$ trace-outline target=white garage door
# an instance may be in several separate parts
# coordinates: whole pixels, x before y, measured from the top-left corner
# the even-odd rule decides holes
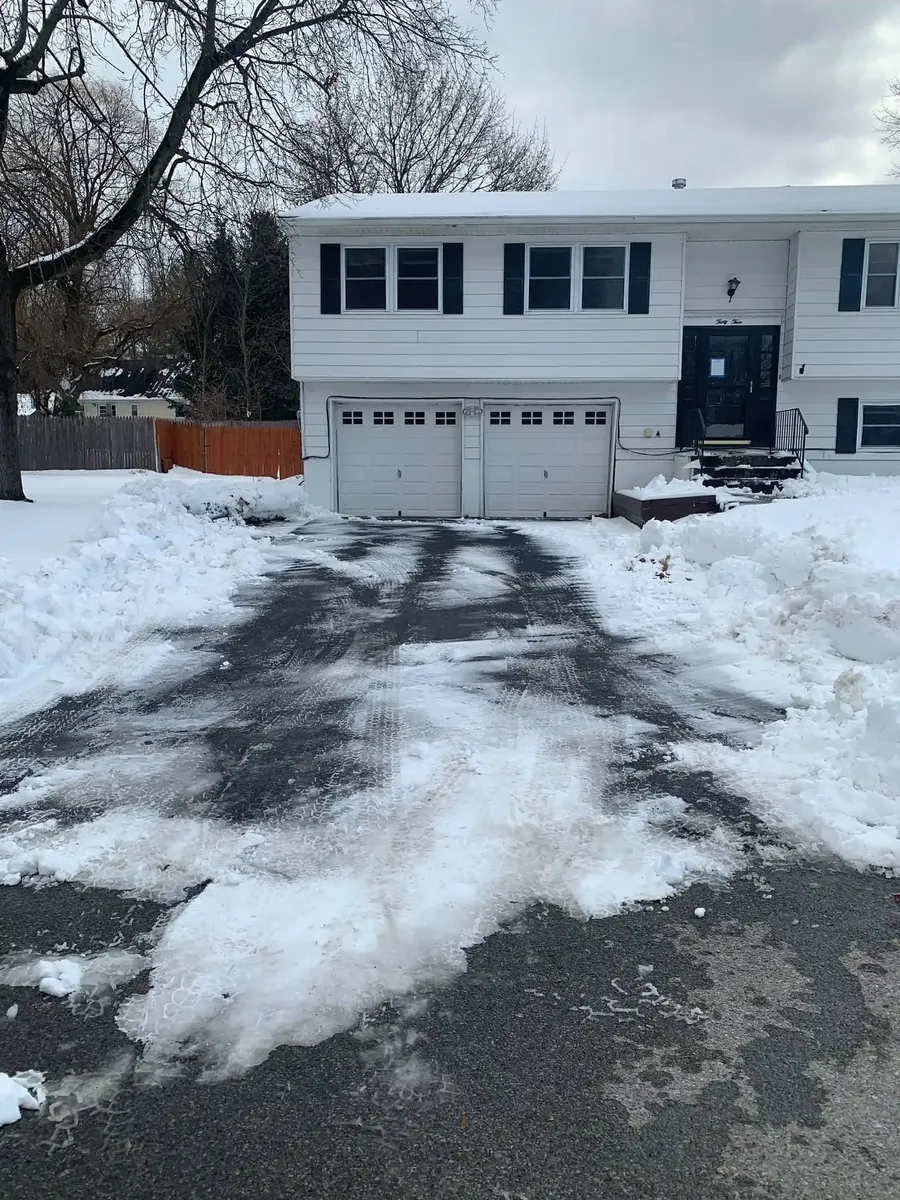
[[[459,517],[461,513],[461,414],[458,406],[417,401],[343,403],[335,410],[339,512],[354,515],[421,517]]]
[[[508,407],[485,401],[485,515],[489,517],[552,518],[586,517],[607,512],[612,414],[608,408],[591,405],[537,403],[530,407]]]

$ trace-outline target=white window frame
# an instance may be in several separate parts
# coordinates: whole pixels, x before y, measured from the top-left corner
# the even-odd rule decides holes
[[[391,268],[393,312],[403,315],[441,315],[443,311],[443,248],[440,243],[412,244],[405,242],[391,243],[390,252]],[[437,250],[437,307],[433,309],[399,309],[398,304],[398,287],[399,283],[398,266],[398,251],[408,249],[413,250]]]
[[[551,318],[575,314],[607,318],[628,316],[630,259],[631,241],[598,239],[571,243],[554,241],[526,243],[525,274],[525,314]],[[582,308],[584,269],[584,249],[596,247],[607,248],[625,248],[623,304],[621,308]],[[570,284],[570,305],[568,309],[531,309],[530,304],[530,283],[531,277],[530,262],[532,249],[562,249],[569,248],[573,257]]]
[[[898,292],[900,292],[900,239],[889,237],[873,237],[866,239],[866,246],[863,267],[862,295],[860,307],[861,311],[872,312],[897,310],[898,304]],[[897,269],[895,273],[893,303],[889,306],[876,305],[871,307],[867,303],[868,280],[869,274],[869,257],[870,247],[876,245],[892,244],[898,246],[898,260]]]
[[[882,455],[886,454],[895,456],[900,455],[900,443],[895,446],[879,446],[863,445],[862,438],[864,412],[865,408],[900,406],[900,396],[895,399],[867,400],[859,398],[859,407],[856,445],[858,453]]]
[[[577,293],[578,311],[593,315],[619,315],[628,313],[630,258],[631,242],[604,242],[597,241],[580,243],[577,249],[578,273],[578,288]],[[614,249],[623,248],[625,252],[624,264],[623,295],[623,303],[621,308],[583,308],[584,256],[584,251],[590,248],[603,248]]]
[[[441,243],[419,243],[407,241],[387,242],[380,240],[348,242],[341,245],[341,312],[350,316],[385,314],[419,317],[443,316],[443,247]],[[398,253],[402,249],[437,250],[437,272],[438,294],[437,309],[399,309],[397,305],[398,281]],[[384,308],[364,309],[360,308],[346,309],[346,251],[357,249],[381,249],[385,250],[386,295]]]
[[[564,313],[570,313],[574,310],[576,294],[575,289],[575,280],[578,273],[578,262],[579,254],[576,246],[570,243],[548,242],[526,244],[525,269],[525,313],[533,313],[545,316],[552,316]],[[530,299],[531,273],[531,256],[533,250],[568,250],[570,254],[570,284],[569,307],[565,309],[531,308]]]

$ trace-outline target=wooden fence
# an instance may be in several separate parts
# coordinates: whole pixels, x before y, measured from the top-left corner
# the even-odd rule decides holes
[[[160,419],[156,421],[160,468],[165,471],[176,465],[208,473],[232,475],[267,476],[285,478],[301,475],[303,471],[300,432],[296,422],[247,422],[198,424]]]
[[[65,418],[36,413],[18,420],[18,437],[22,470],[86,470],[138,468],[157,470],[157,453],[153,419],[149,418],[86,418],[78,417]]]

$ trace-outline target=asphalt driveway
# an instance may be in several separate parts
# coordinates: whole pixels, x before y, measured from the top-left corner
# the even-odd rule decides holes
[[[199,814],[232,827],[298,817],[324,823],[347,796],[377,785],[391,768],[392,722],[389,696],[362,729],[340,668],[383,664],[409,646],[526,642],[499,666],[489,649],[461,658],[502,705],[542,695],[559,712],[607,717],[633,734],[604,745],[604,770],[616,794],[637,801],[662,790],[684,801],[685,820],[670,819],[668,833],[689,843],[718,825],[743,847],[744,867],[728,885],[695,887],[665,903],[643,903],[601,920],[579,921],[550,906],[533,905],[468,952],[466,971],[366,1013],[359,1026],[311,1046],[281,1046],[250,1072],[215,1084],[197,1083],[195,1070],[149,1086],[135,1072],[136,1046],[118,1030],[111,996],[66,1004],[29,989],[0,986],[0,1015],[17,1003],[15,1019],[0,1019],[0,1070],[40,1065],[53,1085],[51,1110],[0,1130],[0,1193],[5,1197],[162,1197],[179,1190],[199,1197],[432,1198],[765,1198],[894,1197],[899,1193],[897,1076],[898,918],[890,881],[845,871],[832,862],[793,863],[789,848],[713,778],[675,768],[666,748],[688,737],[734,738],[777,715],[733,693],[700,690],[671,663],[606,634],[567,565],[512,526],[361,523],[275,534],[303,541],[304,555],[245,598],[247,620],[227,629],[178,631],[179,656],[141,683],[71,699],[1,731],[0,784],[8,792],[33,775],[119,753],[173,754],[179,769],[164,781],[168,811]],[[173,906],[113,890],[64,885],[9,887],[0,896],[0,954],[61,946],[84,955],[153,938]],[[113,796],[81,785],[48,793],[30,813],[70,824],[105,811]],[[116,782],[140,799],[141,779]],[[146,972],[122,990],[146,990]]]

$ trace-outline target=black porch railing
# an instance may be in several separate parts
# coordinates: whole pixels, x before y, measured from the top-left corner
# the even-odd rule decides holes
[[[795,457],[800,465],[801,471],[805,469],[805,457],[806,443],[809,430],[806,422],[799,408],[779,410],[776,414],[771,450],[775,452],[789,453]]]
[[[805,456],[808,427],[800,409],[795,408],[777,411],[771,426],[771,436],[765,440],[735,440],[735,449],[766,449],[771,454],[788,454],[797,460],[802,472],[805,468]],[[716,446],[706,445],[707,433],[707,423],[701,410],[693,410],[685,415],[686,443],[693,446],[698,459],[701,475],[703,471],[704,452],[719,454],[729,445],[727,439],[716,439]]]

